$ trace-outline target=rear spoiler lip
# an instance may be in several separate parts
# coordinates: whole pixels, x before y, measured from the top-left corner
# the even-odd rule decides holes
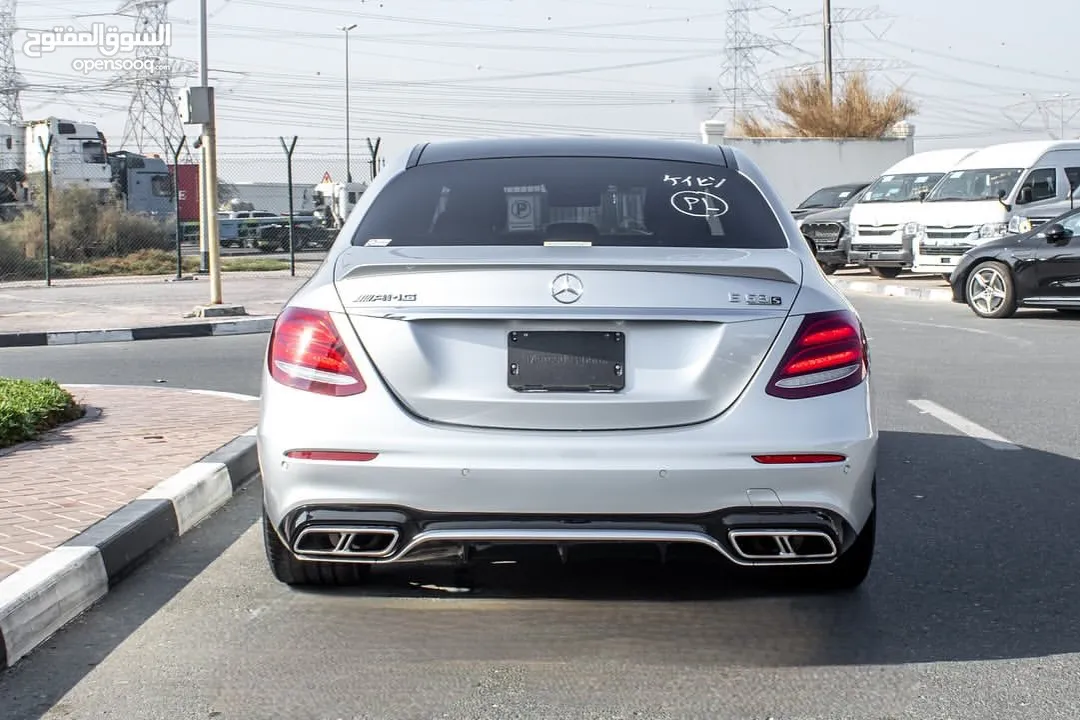
[[[345,314],[352,317],[366,317],[407,321],[512,319],[526,321],[556,321],[575,320],[579,321],[660,322],[674,322],[729,323],[786,318],[791,309],[745,308],[736,309],[619,307],[581,308],[492,307],[471,308],[453,307],[365,307],[345,304]]]
[[[403,273],[431,273],[467,270],[548,270],[554,272],[571,272],[575,270],[588,270],[622,272],[657,272],[746,278],[800,285],[800,281],[777,267],[755,263],[742,264],[738,261],[690,264],[683,261],[616,261],[598,258],[594,259],[540,259],[524,258],[519,261],[423,259],[404,261],[398,259],[362,264],[345,264],[345,254],[338,259],[335,271],[335,282]],[[787,251],[795,260],[801,270],[801,262],[794,253]]]

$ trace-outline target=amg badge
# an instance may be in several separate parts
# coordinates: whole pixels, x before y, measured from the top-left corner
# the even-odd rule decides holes
[[[358,303],[370,303],[393,302],[416,302],[417,294],[367,294],[359,297],[353,302]]]
[[[729,302],[734,303],[744,303],[750,305],[763,306],[775,306],[784,304],[781,296],[770,296],[763,294],[742,294],[733,292],[729,294]]]

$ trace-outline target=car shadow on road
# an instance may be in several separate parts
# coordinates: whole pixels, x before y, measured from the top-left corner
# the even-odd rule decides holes
[[[444,597],[465,604],[480,598],[519,602],[524,613],[533,599],[618,604],[610,611],[625,616],[645,602],[668,608],[647,610],[689,649],[717,631],[714,640],[743,648],[741,662],[752,661],[753,645],[767,635],[769,650],[760,659],[773,665],[782,660],[785,637],[811,632],[817,639],[814,652],[793,654],[799,664],[879,664],[1019,658],[1080,651],[1080,624],[1061,620],[1073,616],[1080,580],[1080,558],[1071,541],[1080,506],[1080,460],[1026,448],[1021,451],[994,451],[965,436],[883,431],[880,464],[878,548],[873,569],[861,589],[849,594],[817,594],[782,584],[747,581],[705,555],[667,562],[598,558],[563,565],[555,555],[503,565],[480,565],[466,573],[441,567],[380,568],[366,588],[348,592],[360,597]],[[569,609],[559,628],[558,633],[574,632],[575,612]],[[732,623],[755,629],[744,636],[732,631]],[[623,635],[617,624],[603,623]]]

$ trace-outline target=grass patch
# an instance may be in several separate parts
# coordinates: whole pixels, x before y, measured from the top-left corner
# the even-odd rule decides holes
[[[175,254],[159,250],[144,250],[124,256],[100,258],[78,263],[59,263],[56,269],[57,277],[84,278],[115,275],[161,275],[174,274],[176,270],[176,259]],[[199,258],[185,257],[183,261],[184,272],[195,272],[199,266]]]
[[[0,378],[0,448],[5,448],[37,438],[41,433],[83,416],[86,410],[76,402],[69,392],[52,380],[23,380]]]
[[[176,257],[174,252],[158,250],[144,250],[121,257],[100,258],[80,263],[59,263],[56,272],[56,277],[79,278],[110,276],[168,275],[176,273]],[[230,258],[222,257],[222,271],[277,271],[290,269],[288,261],[266,258]],[[187,256],[182,258],[183,273],[193,273],[198,271],[200,264],[199,257]]]
[[[222,267],[224,271],[262,272],[286,270],[290,268],[289,262],[285,260],[266,258],[222,258]]]

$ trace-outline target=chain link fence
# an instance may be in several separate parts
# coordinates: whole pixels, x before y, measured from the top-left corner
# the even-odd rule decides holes
[[[200,166],[196,163],[174,165],[171,159],[114,153],[110,157],[112,183],[80,181],[72,172],[59,179],[15,173],[0,182],[0,284],[77,284],[109,277],[179,277],[207,272],[208,249],[200,242]],[[218,155],[218,194],[216,207],[221,263],[226,280],[233,273],[270,273],[308,277],[321,263],[340,226],[371,179],[376,164],[356,156],[347,168],[345,157],[314,156],[304,152],[302,139],[290,147],[286,141],[280,153],[232,154],[223,148]]]

